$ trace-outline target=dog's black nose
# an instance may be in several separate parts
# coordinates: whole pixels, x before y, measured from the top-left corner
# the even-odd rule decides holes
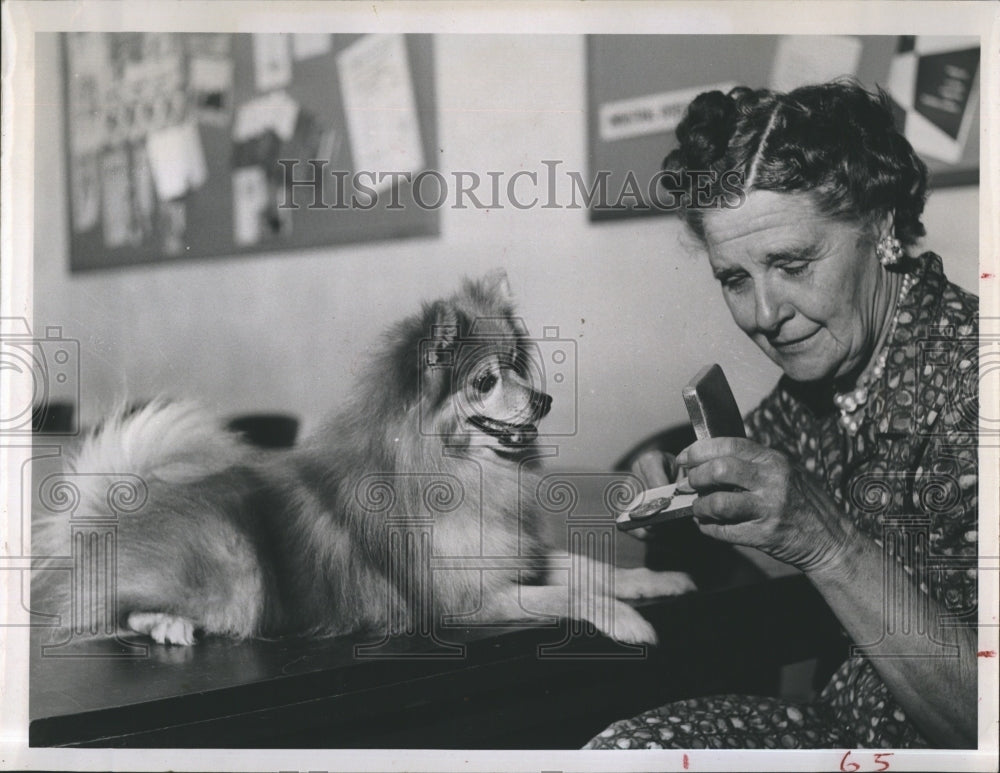
[[[545,393],[536,391],[533,395],[532,400],[532,406],[534,415],[539,419],[543,418],[550,412],[552,403],[552,397]]]

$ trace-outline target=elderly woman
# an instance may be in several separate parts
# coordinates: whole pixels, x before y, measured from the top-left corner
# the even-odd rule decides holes
[[[921,221],[927,169],[895,127],[885,99],[851,83],[837,82],[781,93],[743,88],[701,94],[690,106],[677,132],[679,147],[664,161],[664,179],[673,185],[697,178],[685,199],[684,220],[703,246],[735,322],[784,372],[776,388],[747,419],[749,439],[718,438],[696,442],[676,458],[701,496],[693,507],[700,530],[714,538],[760,550],[805,572],[828,603],[856,648],[812,704],[794,704],[770,698],[719,696],[681,701],[614,724],[587,744],[589,748],[975,747],[977,732],[976,606],[978,299],[946,281],[938,255],[910,253],[924,231]]]

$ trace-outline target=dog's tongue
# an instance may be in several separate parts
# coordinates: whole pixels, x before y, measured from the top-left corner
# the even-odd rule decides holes
[[[512,424],[494,420],[481,416],[471,418],[472,423],[476,425],[481,429],[497,438],[503,446],[523,446],[531,443],[537,438],[538,432],[537,427],[532,424]]]
[[[524,445],[533,442],[537,437],[538,431],[534,425],[523,425],[519,426],[511,426],[499,435],[500,442],[505,445]]]

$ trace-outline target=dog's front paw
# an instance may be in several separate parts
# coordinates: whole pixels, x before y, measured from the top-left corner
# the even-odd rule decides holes
[[[187,618],[160,613],[143,613],[130,613],[127,619],[128,628],[138,633],[150,636],[156,643],[189,646],[195,644],[194,632],[195,628],[194,622]]]
[[[657,572],[644,567],[629,569],[618,569],[615,573],[615,594],[618,598],[631,599],[675,595],[693,591],[696,587],[690,576],[682,572]]]
[[[646,644],[653,645],[657,643],[658,637],[652,625],[633,608],[621,602],[615,601],[613,606],[612,625],[613,631],[604,631],[604,633],[621,642],[631,644]]]

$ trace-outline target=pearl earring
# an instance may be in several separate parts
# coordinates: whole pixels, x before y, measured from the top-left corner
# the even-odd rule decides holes
[[[898,265],[901,261],[904,255],[902,245],[899,239],[892,236],[883,236],[876,246],[876,254],[881,264],[886,267],[890,267]]]

